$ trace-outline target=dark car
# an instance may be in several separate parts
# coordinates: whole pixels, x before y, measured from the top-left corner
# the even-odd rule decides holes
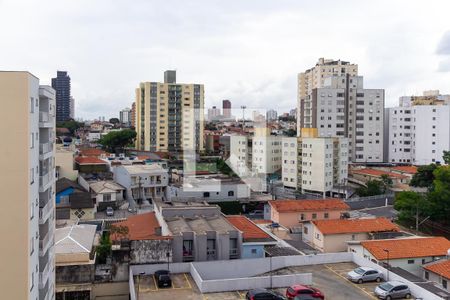
[[[159,270],[154,273],[154,274],[157,285],[159,288],[170,287],[172,286],[172,281],[170,276],[170,272],[167,270]]]
[[[286,289],[286,297],[289,299],[293,299],[297,297],[297,296],[301,296],[306,295],[316,299],[325,299],[325,297],[323,293],[319,290],[315,288],[305,285],[294,285]]]
[[[246,297],[247,300],[283,300],[287,299],[284,296],[269,290],[263,289],[255,289],[247,292]]]

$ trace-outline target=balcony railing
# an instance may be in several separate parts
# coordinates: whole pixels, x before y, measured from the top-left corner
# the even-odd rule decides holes
[[[47,112],[40,111],[39,114],[39,122],[49,122],[50,118],[49,117],[49,113]]]
[[[52,265],[50,261],[48,261],[44,269],[44,270],[41,271],[43,272],[39,272],[39,289],[41,289],[45,287],[45,283],[46,284],[49,277],[50,269],[51,265]]]
[[[44,207],[39,209],[39,223],[42,224],[46,221],[53,211],[54,207],[54,204],[52,200],[50,199]]]
[[[53,149],[53,143],[42,143],[44,144],[40,144],[39,151],[40,155],[42,155],[52,151]]]
[[[43,238],[39,240],[39,248],[44,254],[48,249],[48,248],[53,241],[54,230],[53,226],[50,226],[48,231]]]

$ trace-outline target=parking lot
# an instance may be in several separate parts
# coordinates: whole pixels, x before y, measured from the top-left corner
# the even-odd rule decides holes
[[[272,274],[313,273],[313,282],[312,286],[317,288],[325,294],[326,299],[341,300],[354,300],[378,299],[374,296],[373,291],[378,284],[375,282],[356,284],[351,282],[346,279],[346,273],[357,267],[354,263],[336,263],[338,264],[314,265],[284,268],[273,272]],[[238,291],[201,294],[197,288],[193,280],[189,274],[172,274],[173,287],[162,289],[157,288],[155,278],[151,275],[145,275],[140,278],[135,277],[135,284],[136,290],[139,294],[139,299],[171,300],[172,299],[227,300],[232,300],[245,299],[245,295],[247,291]],[[279,288],[274,290],[284,295],[287,288]]]

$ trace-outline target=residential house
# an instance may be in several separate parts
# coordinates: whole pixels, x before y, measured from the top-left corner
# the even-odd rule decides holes
[[[347,241],[359,241],[373,239],[373,233],[397,232],[400,231],[399,227],[386,218],[371,218],[369,219],[345,219],[323,220],[317,220],[304,224],[302,238],[319,250],[323,252],[342,252],[347,251]]]
[[[161,263],[172,262],[171,235],[162,235],[161,225],[157,219],[154,212],[149,212],[128,217],[126,220],[112,224],[112,227],[117,228],[116,232],[111,234],[112,246],[113,251],[124,251],[129,252],[129,264],[138,264]],[[126,232],[120,232],[121,227],[126,228]]]
[[[94,219],[96,210],[92,199],[90,193],[77,183],[66,178],[60,178],[56,183],[56,219],[67,219],[76,220],[81,219],[86,220],[90,220]]]
[[[56,299],[92,299],[91,292],[95,276],[95,256],[96,234],[96,225],[71,225],[73,226],[55,229],[55,251],[56,273]]]
[[[67,178],[71,180],[76,180],[78,174],[78,170],[75,170],[74,163],[74,152],[68,147],[64,147],[61,145],[56,145],[55,159],[56,169],[56,178],[58,179],[63,177]]]
[[[97,207],[97,211],[101,211],[105,210],[108,206],[115,208],[123,201],[123,193],[125,189],[124,187],[118,184],[111,180],[100,180],[102,181],[90,182],[89,187],[91,192],[91,196],[92,196]]]
[[[303,223],[315,220],[330,219],[339,219],[347,212],[351,209],[343,200],[334,198],[327,198],[325,199],[316,199],[294,200],[281,200],[269,201],[265,208],[266,212],[270,215],[271,220],[284,226],[289,228],[302,227]]]
[[[79,171],[81,173],[98,173],[107,172],[109,171],[108,166],[108,164],[104,161],[96,157],[90,156],[79,156],[75,158],[75,169]]]
[[[355,244],[349,245],[348,250],[356,253],[376,263],[388,264],[393,267],[399,267],[418,276],[422,276],[423,271],[421,266],[438,259],[444,258],[447,254],[448,249],[450,249],[450,241],[443,237],[415,237],[413,238],[395,239],[364,241]]]
[[[448,257],[443,259],[433,262],[427,264],[423,266],[424,272],[424,278],[427,280],[432,281],[436,283],[445,290],[450,292],[450,257]],[[450,248],[448,254],[450,256]]]
[[[230,215],[226,217],[229,222],[242,233],[242,241],[241,258],[264,258],[266,253],[265,249],[268,247],[274,247],[278,242],[274,239],[262,229],[245,216],[239,215]]]
[[[350,171],[351,176],[357,180],[362,181],[360,182],[366,183],[370,180],[381,180],[383,175],[389,177],[392,181],[394,186],[402,184],[408,184],[411,178],[405,175],[395,172],[390,172],[377,169],[369,168],[364,168],[360,169],[354,169]]]

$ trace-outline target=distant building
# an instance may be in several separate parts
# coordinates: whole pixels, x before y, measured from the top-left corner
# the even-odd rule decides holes
[[[131,119],[131,126],[136,128],[137,127],[136,124],[136,104],[137,103],[133,102],[131,108],[131,113],[130,111]]]
[[[120,123],[126,126],[131,126],[132,120],[132,110],[129,108],[125,108],[121,110],[119,114]]]
[[[75,119],[75,100],[71,95],[70,100],[70,119],[76,120]]]
[[[182,84],[176,83],[176,71],[166,71],[164,75],[165,83],[155,82],[142,82],[136,90],[136,129],[137,133],[136,146],[138,150],[172,152],[180,152],[184,150],[193,150],[200,151],[204,149],[203,140],[204,106],[204,86],[201,84]]]
[[[218,120],[221,116],[220,112],[221,114],[220,108],[216,108],[216,106],[212,106],[214,107],[208,109],[208,121],[211,121]]]
[[[271,136],[269,128],[255,128],[255,134],[252,140],[252,167],[251,169],[254,174],[272,174],[278,171],[281,171],[282,165],[282,136]]]
[[[229,100],[224,100],[222,101],[223,117],[227,119],[231,118],[231,107],[232,109],[231,101]]]
[[[289,116],[292,117],[296,118],[297,116],[297,108],[293,108],[295,109],[291,109],[289,112]]]
[[[271,109],[266,112],[266,120],[269,121],[273,121],[277,120],[277,111],[272,109]]]
[[[71,80],[66,71],[57,71],[57,77],[52,79],[52,86],[56,93],[56,121],[61,122],[66,121],[71,119],[71,114],[73,114],[73,110],[70,109],[74,107],[71,97]]]
[[[398,107],[386,108],[386,120],[385,129],[386,133],[387,153],[388,161],[392,163],[402,163],[420,165],[424,165],[434,163],[443,163],[442,155],[444,150],[446,151],[450,149],[450,95],[440,95],[438,91],[425,91],[423,96],[408,96],[400,97]]]
[[[361,163],[372,162],[383,162],[384,158],[383,138],[384,98],[384,89],[368,89],[363,87],[363,76],[357,76],[358,66],[346,62],[320,59],[315,67],[299,74],[299,96],[297,125],[299,133],[301,128],[318,128],[320,137],[343,137],[348,138],[349,152],[349,162]]]

